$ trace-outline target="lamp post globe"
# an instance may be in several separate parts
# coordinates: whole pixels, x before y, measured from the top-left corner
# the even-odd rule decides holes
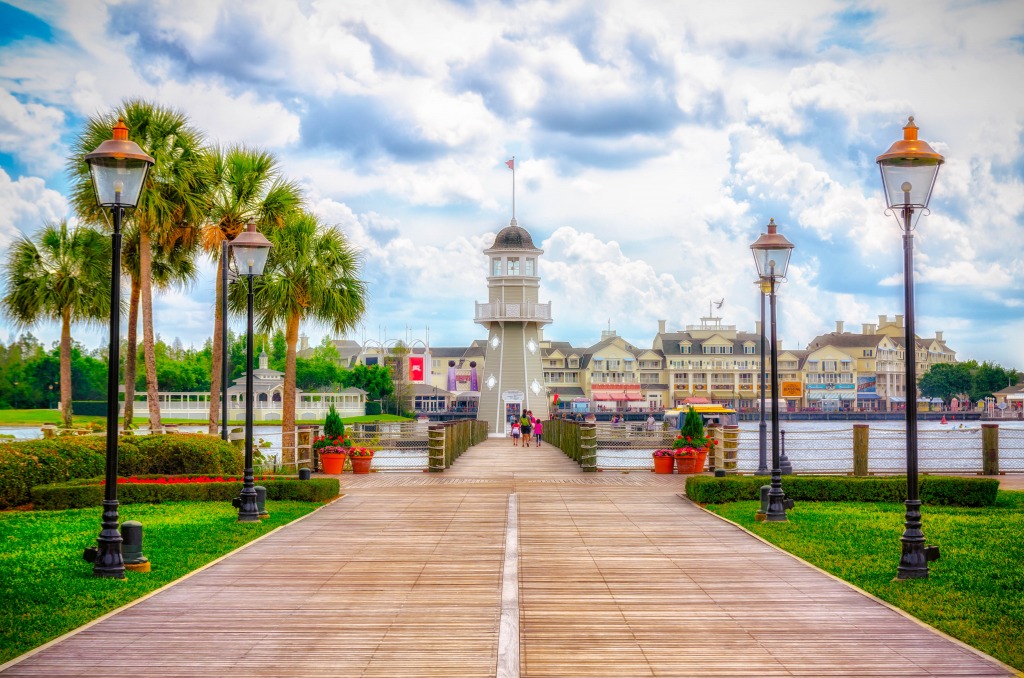
[[[928,211],[928,207],[939,169],[944,162],[944,157],[918,138],[918,129],[912,115],[903,129],[904,137],[892,144],[888,150],[876,159],[881,175],[888,211],[892,211],[903,232],[904,262],[905,340],[904,352],[906,393],[905,419],[906,423],[907,494],[904,532],[901,538],[902,552],[896,579],[928,578],[928,561],[938,557],[938,547],[926,547],[922,526],[918,482],[917,393],[913,260],[913,231],[921,213]]]
[[[766,520],[772,522],[787,522],[785,497],[781,485],[780,440],[778,407],[778,357],[776,315],[776,289],[779,282],[785,278],[794,245],[778,232],[773,217],[767,227],[767,233],[763,233],[750,247],[754,257],[760,282],[765,283],[769,295],[771,335],[770,341],[772,410],[772,456],[771,483]]]
[[[136,207],[154,159],[148,155],[134,142],[128,139],[129,130],[122,119],[112,129],[113,138],[103,142],[84,158],[89,167],[91,181],[98,206],[111,209],[113,223],[110,292],[110,313],[107,393],[105,483],[102,524],[93,571],[94,576],[124,578],[124,563],[121,551],[122,540],[119,529],[117,489],[118,437],[119,346],[121,254],[122,244],[121,225],[125,210]]]
[[[247,301],[247,323],[245,427],[243,485],[238,504],[238,521],[243,522],[259,522],[259,512],[254,482],[253,459],[253,367],[254,337],[253,328],[254,306],[253,277],[262,275],[272,245],[268,239],[257,231],[254,221],[250,220],[245,230],[231,242],[231,249],[239,275],[244,275],[247,279],[248,288]]]

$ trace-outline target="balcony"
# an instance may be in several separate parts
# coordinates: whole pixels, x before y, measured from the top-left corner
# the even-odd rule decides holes
[[[544,304],[531,302],[515,303],[492,302],[490,303],[476,303],[474,322],[483,324],[489,322],[502,321],[532,322],[542,324],[551,323],[551,303]]]

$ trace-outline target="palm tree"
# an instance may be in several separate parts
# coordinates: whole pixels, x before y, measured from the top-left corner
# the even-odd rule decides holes
[[[322,225],[317,217],[305,211],[296,211],[288,216],[281,227],[268,229],[265,235],[273,244],[263,275],[254,279],[255,308],[260,329],[268,333],[283,325],[287,346],[285,365],[282,425],[284,455],[294,448],[296,357],[300,320],[310,320],[325,325],[338,335],[354,327],[365,310],[366,285],[358,276],[361,265],[360,258],[339,229]],[[230,290],[229,297],[233,310],[245,312],[247,297],[246,284],[237,284]]]
[[[96,204],[88,169],[83,157],[110,136],[112,127],[120,117],[129,128],[129,137],[154,159],[136,209],[128,211],[127,218],[139,231],[139,261],[138,288],[143,321],[143,339],[150,426],[154,430],[161,427],[158,394],[152,310],[152,264],[154,247],[174,241],[173,229],[198,227],[203,222],[207,209],[209,179],[204,154],[202,134],[191,125],[183,113],[148,101],[133,99],[124,101],[111,115],[90,117],[83,131],[74,142],[68,164],[71,180],[71,202],[77,214],[89,223],[103,223],[106,216]]]
[[[49,224],[36,234],[34,240],[23,236],[11,246],[3,273],[6,293],[1,301],[4,315],[16,325],[27,327],[44,320],[61,322],[60,359],[60,398],[64,425],[70,427],[72,423],[71,346],[71,324],[78,322],[99,322],[110,317],[110,275],[111,249],[110,240],[97,231],[84,226],[69,229],[65,220],[57,224]]]
[[[129,302],[124,374],[125,402],[124,407],[124,425],[126,429],[132,428],[134,421],[134,404],[137,360],[138,352],[137,337],[139,304],[141,295],[139,233],[137,228],[131,227],[125,232],[122,253],[122,268],[130,278],[131,286]],[[154,251],[151,266],[153,285],[158,289],[163,290],[172,288],[187,289],[197,276],[196,253],[197,238],[195,229],[175,228],[161,242],[160,248]]]
[[[211,395],[208,424],[210,434],[216,434],[218,418],[218,399],[221,389],[222,350],[221,329],[225,321],[221,310],[224,291],[222,287],[223,268],[228,263],[221,260],[222,243],[235,237],[251,218],[266,230],[281,227],[287,214],[302,205],[302,194],[297,184],[281,178],[276,158],[272,154],[244,146],[234,146],[227,148],[214,148],[208,153],[209,173],[211,177],[210,221],[202,230],[202,247],[217,264],[215,316],[212,351]]]

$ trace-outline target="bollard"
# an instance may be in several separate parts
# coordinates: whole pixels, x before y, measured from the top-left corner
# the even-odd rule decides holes
[[[151,568],[149,561],[142,553],[143,531],[142,524],[138,521],[124,521],[120,527],[122,541],[121,548],[125,569],[137,572],[149,572]]]
[[[258,512],[260,518],[266,518],[270,516],[265,507],[266,499],[266,488],[263,486],[256,486],[254,487],[256,494],[256,501]]]
[[[788,475],[792,474],[793,470],[792,464],[786,454],[785,437],[785,430],[780,430],[780,465],[779,467],[782,475]]]
[[[428,467],[430,472],[442,472],[445,470],[444,449],[444,430],[442,426],[437,424],[428,426]]]
[[[868,471],[869,429],[869,425],[865,424],[853,424],[853,476],[868,476]]]
[[[707,464],[708,466],[708,472],[714,473],[717,469],[722,467],[723,451],[723,436],[721,427],[718,425],[709,425],[706,430],[706,436],[719,441],[719,445],[715,446],[713,454],[709,455]],[[698,472],[703,472],[703,469],[699,469]]]
[[[597,472],[597,435],[596,424],[590,423],[585,423],[580,426],[580,461],[581,469],[585,472]]]
[[[985,423],[981,425],[982,431],[982,473],[985,475],[999,475],[999,428],[998,424]]]
[[[755,520],[758,522],[762,522],[766,520],[767,511],[769,500],[769,494],[771,487],[770,485],[765,485],[760,487],[759,493],[760,497],[760,508],[755,514]]]
[[[722,450],[722,468],[728,474],[732,474],[736,473],[740,430],[738,425],[727,425],[723,427]]]

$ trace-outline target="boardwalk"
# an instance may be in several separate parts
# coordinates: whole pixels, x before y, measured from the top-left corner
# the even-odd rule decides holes
[[[382,474],[343,477],[344,498],[158,594],[9,667],[4,675],[83,676],[96,674],[152,676],[574,676],[968,676],[1013,675],[1002,666],[905,617],[682,500],[680,477],[649,474],[583,474],[555,448],[513,448],[505,440],[492,440],[469,451],[445,474]]]

